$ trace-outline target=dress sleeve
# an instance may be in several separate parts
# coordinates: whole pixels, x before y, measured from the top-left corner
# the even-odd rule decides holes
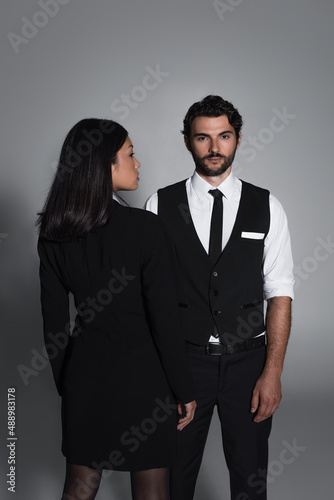
[[[40,270],[39,270],[41,289],[41,302],[43,321],[44,342],[49,358],[58,392],[61,396],[62,378],[70,332],[69,292],[62,279],[57,255],[60,244],[48,242],[39,238],[38,243],[38,252],[40,259]]]
[[[172,263],[172,253],[171,245],[160,221],[157,216],[146,212],[146,222],[144,226],[142,238],[142,289],[150,325],[155,344],[170,387],[177,400],[183,403],[187,403],[195,399],[195,392],[192,377],[188,363],[183,333],[178,308],[174,269]]]

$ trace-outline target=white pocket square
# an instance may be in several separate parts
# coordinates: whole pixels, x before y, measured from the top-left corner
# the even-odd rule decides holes
[[[255,239],[259,240],[264,239],[265,233],[249,232],[242,231],[241,236],[242,238]]]

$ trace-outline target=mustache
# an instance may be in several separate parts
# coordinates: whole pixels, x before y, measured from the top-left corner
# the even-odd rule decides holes
[[[211,154],[204,157],[203,156],[203,160],[206,159],[217,158],[221,158],[223,159],[227,157],[218,153],[211,153]]]

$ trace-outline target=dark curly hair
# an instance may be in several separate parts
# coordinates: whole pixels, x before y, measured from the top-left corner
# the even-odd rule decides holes
[[[237,109],[229,102],[223,99],[222,97],[214,95],[208,95],[200,101],[193,104],[189,109],[184,119],[183,124],[184,128],[181,132],[187,137],[190,137],[192,123],[195,118],[199,116],[210,117],[218,117],[225,114],[228,118],[230,124],[234,129],[238,140],[243,122],[242,118]]]

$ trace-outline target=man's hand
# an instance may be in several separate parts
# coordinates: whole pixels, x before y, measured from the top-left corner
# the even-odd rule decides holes
[[[260,422],[268,418],[275,412],[279,405],[282,396],[281,391],[281,375],[283,368],[283,364],[290,331],[291,321],[291,299],[287,296],[279,296],[268,299],[266,320],[267,328],[267,349],[265,366],[261,376],[258,378],[253,391],[251,403],[251,412],[256,414],[254,422]]]
[[[258,423],[270,417],[277,409],[280,403],[282,397],[281,388],[280,374],[273,373],[267,374],[263,373],[256,382],[251,402],[251,413],[257,413],[254,419],[254,422]]]
[[[193,401],[185,404],[181,403],[178,403],[178,411],[179,415],[183,415],[185,413],[184,417],[179,419],[177,427],[177,430],[181,431],[187,425],[193,420],[195,411],[197,405],[195,400]]]

